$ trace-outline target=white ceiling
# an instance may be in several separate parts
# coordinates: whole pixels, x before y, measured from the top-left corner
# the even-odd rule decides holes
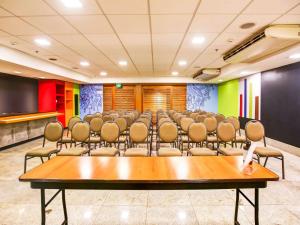
[[[108,77],[159,77],[172,76],[171,71],[178,71],[180,76],[189,77],[200,68],[207,67],[222,67],[226,65],[221,58],[222,54],[261,28],[270,24],[300,24],[300,0],[80,0],[84,7],[77,9],[66,8],[60,0],[0,0],[0,44],[46,60],[51,56],[59,59],[55,62],[50,62],[82,74],[92,79],[99,78],[100,71],[108,71]],[[47,47],[39,47],[34,42],[34,38],[43,37],[51,40],[51,45]],[[192,38],[198,35],[205,37],[205,41],[202,45],[196,46],[192,44]],[[240,24],[251,22],[256,24],[253,28],[245,30],[239,29]],[[90,67],[82,67],[78,64],[82,59],[90,62]],[[122,68],[117,64],[121,60],[128,61],[128,66]],[[187,60],[187,65],[183,67],[178,66],[178,60]]]

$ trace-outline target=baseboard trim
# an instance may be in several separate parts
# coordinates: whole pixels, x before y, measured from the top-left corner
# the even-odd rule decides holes
[[[1,151],[14,147],[16,147],[16,146],[24,144],[35,140],[39,139],[43,137],[43,135],[42,135],[29,139],[15,143],[5,146],[1,147],[0,150]]]

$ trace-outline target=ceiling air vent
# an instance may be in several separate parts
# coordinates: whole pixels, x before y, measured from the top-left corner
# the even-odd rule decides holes
[[[221,70],[216,68],[205,68],[199,71],[195,74],[194,74],[193,78],[199,81],[207,81],[212,79],[220,75]]]

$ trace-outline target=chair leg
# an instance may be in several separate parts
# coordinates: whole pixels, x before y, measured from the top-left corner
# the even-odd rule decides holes
[[[40,157],[40,158],[42,162],[43,164],[44,162],[43,157]]]
[[[283,155],[281,161],[282,159],[282,179],[285,179],[285,170],[284,161],[284,157]]]
[[[263,166],[265,167],[267,163],[268,159],[268,157],[266,157],[265,161]]]
[[[24,165],[24,173],[26,173],[27,165],[27,156],[25,154]]]
[[[260,156],[257,154],[256,153],[257,157],[258,164],[260,164]]]

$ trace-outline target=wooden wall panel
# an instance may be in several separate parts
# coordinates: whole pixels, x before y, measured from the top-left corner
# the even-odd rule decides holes
[[[186,86],[173,86],[172,89],[172,101],[171,108],[178,111],[185,111],[186,109]]]
[[[103,91],[103,111],[108,111],[113,109],[113,88],[115,87],[111,86],[104,86]]]
[[[123,88],[122,89],[118,89],[114,87],[115,88],[114,103],[114,110],[133,110],[136,108],[135,103],[135,86],[123,86]]]

